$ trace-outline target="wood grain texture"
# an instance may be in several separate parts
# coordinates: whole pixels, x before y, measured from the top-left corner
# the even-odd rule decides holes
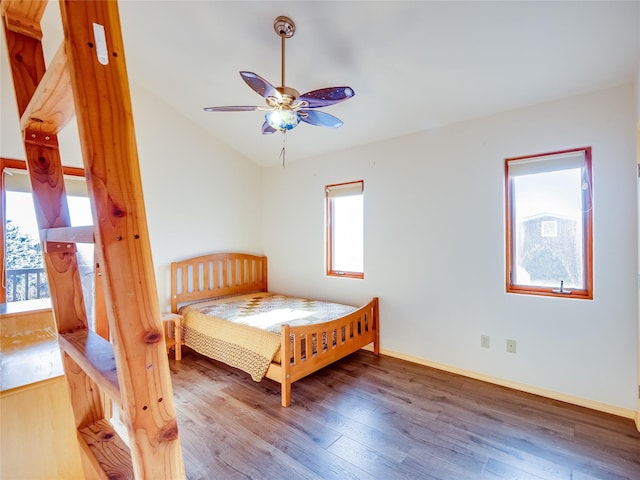
[[[45,0],[4,0],[1,4],[6,27],[10,31],[19,33],[24,36],[31,37],[37,40],[42,39],[42,31],[40,26],[40,22],[48,2]]]
[[[64,371],[69,387],[69,395],[74,415],[76,428],[83,428],[94,423],[106,418],[102,395],[97,384],[92,379],[87,372],[66,353],[63,353],[63,359]]]
[[[25,151],[37,222],[40,230],[45,229],[71,226],[64,185],[63,169],[56,136],[37,131],[29,132],[23,131]],[[30,15],[32,20],[39,23],[43,2],[3,2],[2,7],[4,28],[9,54],[9,62],[13,78],[18,109],[21,116],[27,109],[45,73],[43,49],[37,35],[31,36],[15,26],[15,22],[9,21],[8,15]],[[75,330],[86,330],[87,323],[78,265],[74,247],[71,251],[43,253],[48,279],[48,284],[57,328],[60,333]],[[89,421],[103,416],[103,410],[100,397],[94,390],[95,386],[82,371],[67,374],[69,396],[74,403],[73,415],[77,426]],[[77,367],[65,355],[63,364],[72,368]]]
[[[40,40],[8,29],[7,15],[11,15],[13,7],[30,2],[3,2],[0,5],[2,5],[5,34],[9,59],[18,108],[18,114],[22,116],[27,107],[36,88],[45,72],[45,65],[44,56]]]
[[[21,130],[31,130],[53,134],[59,133],[73,117],[75,112],[71,87],[67,66],[67,60],[64,49],[64,45],[61,45],[54,57],[21,118]]]
[[[29,171],[40,230],[70,226],[57,139],[55,133],[71,118],[71,105],[75,103],[87,180],[94,216],[97,220],[96,246],[101,264],[105,309],[111,327],[123,413],[128,432],[135,478],[184,478],[170,378],[164,347],[144,206],[117,2],[109,1],[82,2],[72,1],[60,2],[65,40],[46,79],[42,48],[37,31],[44,3],[39,2],[5,1],[2,5],[4,25],[20,117],[27,112],[22,124]],[[46,244],[45,261],[57,326],[60,333],[77,332],[86,333],[87,324],[74,247],[59,253],[56,249],[65,245]],[[117,394],[99,366],[85,360],[91,352],[85,351],[75,361],[65,353],[64,360],[76,425],[83,428],[105,421],[99,384],[110,394]],[[108,449],[100,452],[107,462],[92,453],[82,459],[90,477],[98,469],[103,479],[120,470],[121,459]],[[95,25],[104,27],[108,51],[107,58],[96,58]],[[93,381],[80,364],[86,366],[97,382]],[[69,98],[69,81],[73,91],[73,103]],[[62,344],[69,348],[72,344],[63,339]],[[74,355],[83,349],[68,349]],[[110,465],[108,472],[101,465]]]
[[[169,370],[161,321],[143,197],[124,50],[117,2],[107,1],[81,2],[64,0],[60,3],[69,73],[73,91],[87,182],[95,220],[96,247],[100,252],[101,277],[110,332],[113,342],[121,396],[123,421],[127,429],[136,478],[183,478],[184,474]],[[104,26],[107,52],[106,59],[99,60],[95,49],[94,24]]]
[[[62,350],[89,375],[102,391],[106,393],[114,400],[120,403],[120,393],[118,381],[113,347],[111,343],[104,339],[96,333],[89,330],[83,330],[76,332],[61,334],[59,340]]]
[[[78,480],[83,478],[83,473],[66,383],[64,377],[59,376],[53,379],[5,392],[0,393],[0,447],[1,452],[0,471],[0,478],[7,480],[54,479],[61,480]]]
[[[131,455],[129,449],[111,426],[106,420],[101,420],[78,431],[81,448],[90,450],[91,454],[86,457],[95,461],[94,469],[98,472],[103,472],[104,478],[108,479],[131,480],[135,479],[131,459]]]
[[[640,434],[631,420],[498,386],[386,356],[377,357],[370,352],[359,351],[299,381],[291,394],[291,407],[282,410],[275,401],[279,393],[278,384],[268,381],[248,382],[244,373],[201,356],[185,347],[182,362],[170,361],[187,478],[194,480],[216,478],[232,479],[261,478],[357,479],[405,478],[449,480],[505,479],[558,480],[637,480],[640,476]]]

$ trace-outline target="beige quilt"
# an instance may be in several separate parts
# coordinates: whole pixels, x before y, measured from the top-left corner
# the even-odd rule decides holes
[[[263,292],[238,296],[203,302],[183,307],[180,311],[184,318],[184,344],[199,353],[242,370],[250,374],[253,380],[259,381],[263,378],[272,362],[280,363],[280,328],[284,323],[291,326],[321,323],[336,319],[354,311],[357,307],[333,303]]]

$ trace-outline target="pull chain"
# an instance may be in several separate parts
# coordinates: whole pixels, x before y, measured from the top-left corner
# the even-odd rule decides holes
[[[282,132],[283,134],[283,145],[281,151],[280,156],[282,159],[282,168],[285,168],[286,145],[287,143],[287,131],[285,128]]]

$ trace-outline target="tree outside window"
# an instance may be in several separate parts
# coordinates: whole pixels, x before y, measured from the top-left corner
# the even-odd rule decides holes
[[[506,182],[507,292],[582,298],[593,298],[592,285],[592,215],[591,148],[582,148],[531,156],[511,158],[505,161]]]

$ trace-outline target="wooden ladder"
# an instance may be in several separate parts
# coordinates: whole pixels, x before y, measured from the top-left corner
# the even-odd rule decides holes
[[[51,296],[52,305],[86,478],[119,479],[183,479],[184,475],[169,368],[158,301],[143,198],[117,1],[61,1],[60,6],[65,40],[46,69],[43,55],[41,21],[47,1],[2,0],[1,9],[31,183]],[[86,177],[94,221],[92,227],[71,227],[57,137],[59,132],[76,114]],[[97,315],[108,320],[110,342],[88,327],[76,254],[76,243],[94,242],[100,277],[96,276],[96,298],[103,294],[104,302],[96,301]],[[121,439],[110,421],[110,402],[105,402],[105,396],[117,404],[127,435]]]

